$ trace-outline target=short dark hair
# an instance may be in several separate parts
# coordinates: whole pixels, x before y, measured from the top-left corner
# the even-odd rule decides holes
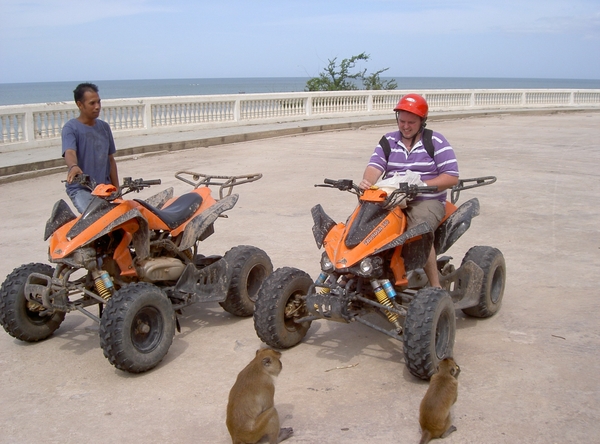
[[[82,101],[83,98],[86,91],[90,91],[93,92],[98,93],[99,89],[98,88],[95,84],[89,83],[82,83],[78,85],[77,86],[73,92],[74,94],[74,99],[76,103]]]

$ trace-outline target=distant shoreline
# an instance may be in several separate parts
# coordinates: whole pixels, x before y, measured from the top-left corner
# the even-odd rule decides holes
[[[254,93],[297,92],[304,91],[308,77],[269,77],[267,78],[217,78],[195,79],[151,79],[129,80],[103,80],[85,79],[81,81],[91,81],[99,86],[102,99],[203,95]],[[522,78],[436,77],[382,77],[383,80],[395,79],[399,90],[467,89],[600,89],[600,79],[544,79]],[[57,82],[0,83],[0,105],[17,105],[22,104],[73,101],[72,91],[80,81],[64,81]]]

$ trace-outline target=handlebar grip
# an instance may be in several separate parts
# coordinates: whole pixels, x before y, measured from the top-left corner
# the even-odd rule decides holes
[[[143,183],[146,185],[160,185],[161,183],[161,179],[154,179],[152,180],[145,180]]]
[[[325,184],[333,185],[337,185],[338,181],[336,180],[329,179],[325,178],[324,181]]]

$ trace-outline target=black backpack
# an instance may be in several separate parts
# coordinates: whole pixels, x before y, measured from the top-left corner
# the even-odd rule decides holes
[[[432,138],[433,130],[424,128],[426,129],[423,130],[422,141],[426,151],[431,158],[434,159],[434,148]],[[388,160],[390,155],[391,149],[389,142],[384,134],[380,140],[379,144],[382,148],[385,155],[386,162]]]

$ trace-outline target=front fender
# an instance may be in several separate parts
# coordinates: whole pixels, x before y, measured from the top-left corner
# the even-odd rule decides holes
[[[47,241],[50,236],[59,228],[71,221],[77,218],[67,203],[62,199],[58,200],[54,206],[50,217],[46,223],[44,237],[44,241]]]
[[[336,222],[327,215],[320,204],[316,204],[311,210],[311,214],[314,222],[312,229],[314,238],[319,249],[323,246],[324,239],[332,228],[336,225]]]

